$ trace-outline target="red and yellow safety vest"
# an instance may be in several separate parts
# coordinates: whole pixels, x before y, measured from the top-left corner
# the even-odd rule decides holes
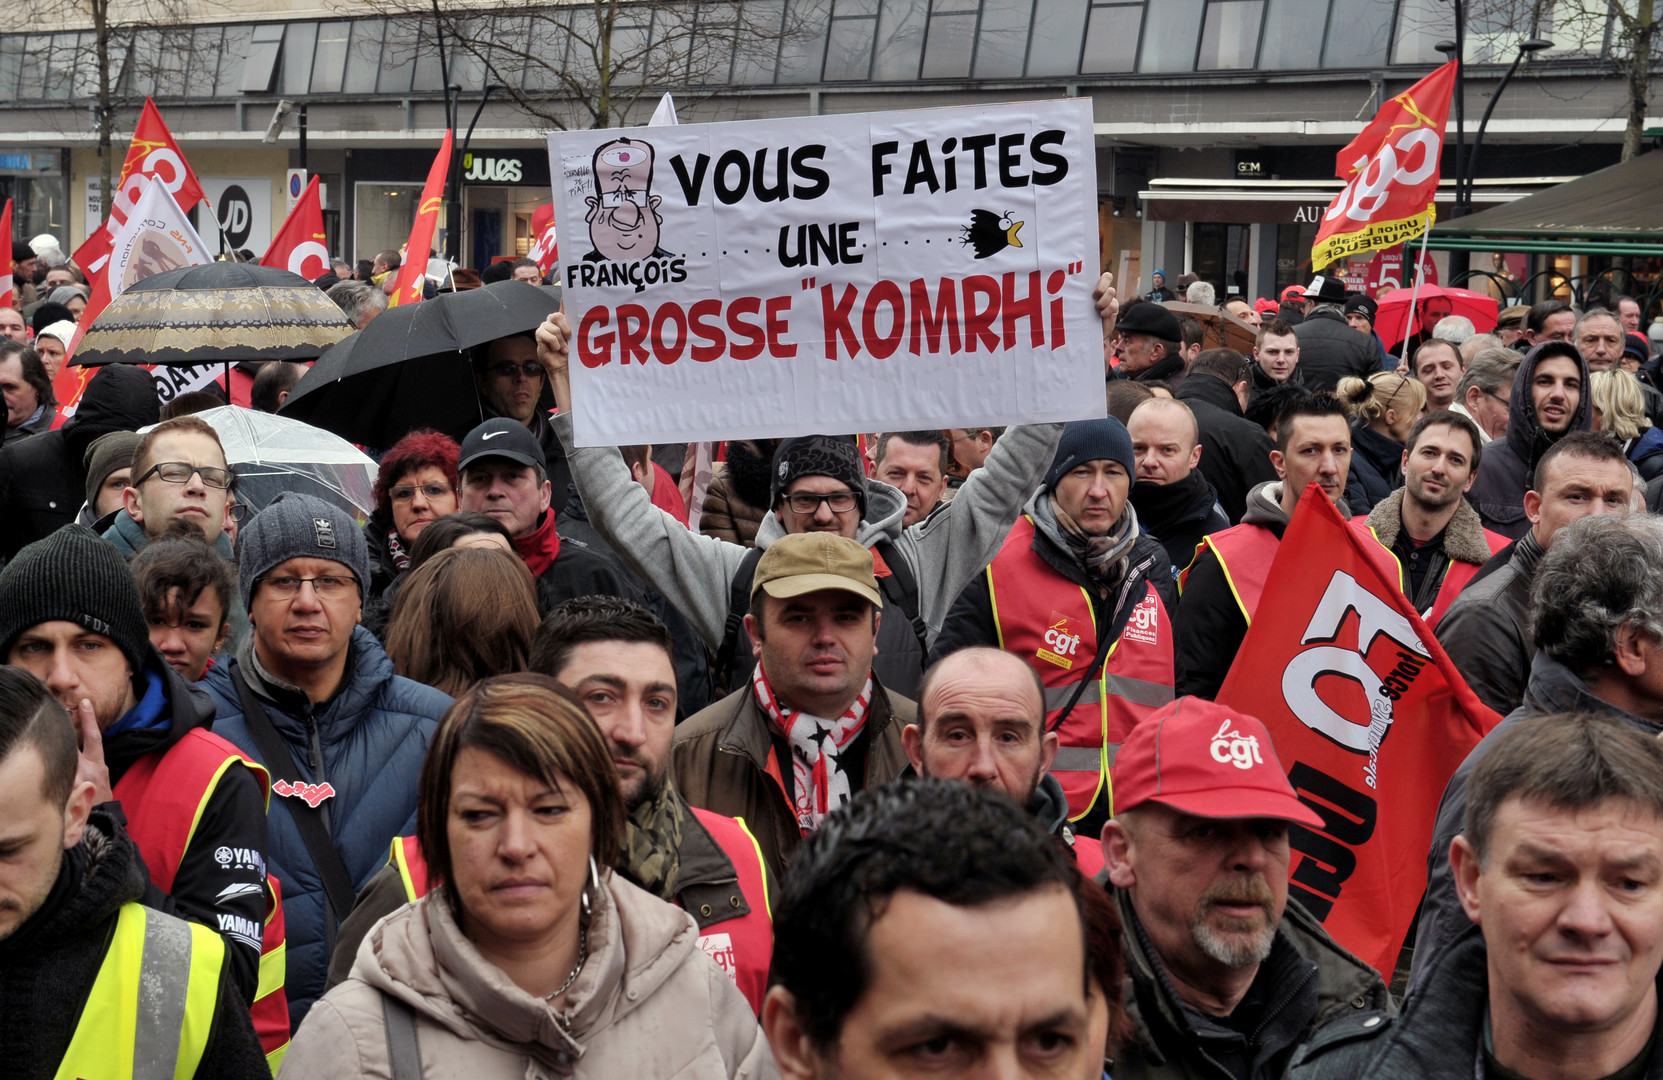
[[[1263,592],[1270,567],[1280,546],[1280,538],[1266,526],[1245,523],[1204,536],[1190,564],[1179,576],[1180,592],[1185,588],[1189,575],[1205,551],[1212,550],[1240,609],[1249,627]]]
[[[773,947],[771,907],[760,846],[741,819],[731,818],[693,807],[691,811],[728,858],[736,872],[738,889],[750,911],[725,918],[710,903],[693,913],[701,925],[699,945],[733,979],[756,1013],[760,1015]],[[430,874],[415,836],[396,837],[391,846],[391,862],[398,869],[407,897],[414,902],[440,883],[436,876]],[[739,903],[737,896],[730,901],[737,910]]]
[[[1143,593],[1096,676],[1089,670],[1099,648],[1094,607],[1086,590],[1056,571],[1032,550],[1034,523],[1027,515],[1017,521],[1003,546],[986,570],[990,602],[1001,648],[1020,656],[1039,672],[1044,686],[1048,728],[1058,732],[1061,744],[1050,770],[1063,786],[1071,821],[1085,816],[1108,785],[1109,767],[1119,746],[1137,722],[1173,699],[1175,678],[1171,621],[1156,590],[1146,580]],[[1054,726],[1081,682],[1091,680],[1059,728]]]
[[[199,727],[166,750],[146,754],[131,765],[113,789],[113,795],[122,803],[130,834],[139,849],[153,882],[164,892],[170,892],[179,867],[193,839],[203,811],[227,770],[241,763],[258,775],[264,797],[269,801],[269,776],[265,769],[225,739]],[[284,987],[286,958],[285,931],[279,883],[267,874],[267,912],[263,927],[257,991],[250,1013],[272,1072],[276,1073],[290,1039],[289,1015]]]

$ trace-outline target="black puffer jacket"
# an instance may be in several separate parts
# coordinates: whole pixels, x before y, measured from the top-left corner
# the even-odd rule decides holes
[[[1317,307],[1294,329],[1300,348],[1299,368],[1310,392],[1333,392],[1341,378],[1352,376],[1364,379],[1379,370],[1380,358],[1374,342],[1370,337],[1350,327],[1342,314],[1333,308]]]
[[[1545,357],[1564,356],[1574,359],[1580,368],[1582,388],[1568,431],[1591,430],[1591,409],[1588,367],[1574,346],[1564,342],[1544,342],[1532,348],[1518,367],[1509,402],[1509,425],[1505,436],[1486,444],[1480,467],[1467,498],[1479,512],[1485,527],[1516,541],[1531,528],[1521,503],[1539,459],[1560,436],[1544,431],[1536,418],[1531,391],[1535,368]]]
[[[1192,372],[1174,394],[1190,407],[1196,418],[1203,450],[1199,469],[1216,493],[1220,507],[1232,523],[1239,522],[1245,511],[1249,491],[1259,484],[1276,481],[1277,476],[1268,456],[1276,446],[1264,429],[1245,419],[1233,388],[1222,379],[1208,373]]]
[[[63,855],[58,876],[41,908],[0,943],[0,1046],[4,1052],[4,1076],[21,1080],[48,1080],[55,1075],[77,1027],[86,1000],[106,954],[117,915],[122,905],[141,900],[146,878],[136,848],[114,815],[94,808],[81,843]],[[245,1004],[234,987],[227,968],[222,968],[213,1025],[195,1076],[253,1078],[269,1074]]]
[[[1346,488],[1346,499],[1354,514],[1366,515],[1404,482],[1401,466],[1404,445],[1355,420],[1350,424],[1353,446]]]
[[[10,559],[23,547],[72,522],[86,498],[84,454],[89,444],[100,435],[119,430],[133,431],[158,421],[159,405],[154,380],[148,372],[131,364],[103,366],[89,381],[76,411],[61,428],[7,444],[0,451],[0,559]]]

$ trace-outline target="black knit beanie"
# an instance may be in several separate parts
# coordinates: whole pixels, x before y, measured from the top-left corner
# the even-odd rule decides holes
[[[866,476],[859,452],[853,439],[846,436],[811,435],[786,439],[779,445],[774,457],[769,508],[777,508],[792,482],[801,476],[822,475],[842,481],[856,493],[858,507],[863,519],[866,511]]]
[[[122,651],[136,672],[142,669],[151,647],[138,584],[118,550],[87,527],[71,524],[24,548],[0,572],[0,657],[7,655],[16,639],[25,631],[42,623],[61,620],[72,622],[111,639]]]

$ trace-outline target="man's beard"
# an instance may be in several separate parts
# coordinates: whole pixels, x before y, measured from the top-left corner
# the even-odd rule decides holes
[[[1446,478],[1443,492],[1439,494],[1430,494],[1418,483],[1407,489],[1407,493],[1416,503],[1425,508],[1435,510],[1442,510],[1456,503],[1463,495],[1459,488],[1449,483]]]
[[[1238,970],[1263,962],[1270,953],[1277,927],[1271,911],[1272,896],[1268,886],[1261,878],[1249,877],[1215,885],[1204,893],[1191,926],[1192,938],[1205,955],[1228,968]],[[1252,920],[1235,917],[1223,917],[1223,931],[1218,930],[1207,920],[1211,908],[1219,902],[1260,904],[1264,912],[1264,928],[1256,931]]]
[[[655,771],[647,770],[644,762],[642,782],[637,790],[625,799],[626,813],[632,812],[640,806],[656,800],[662,792],[668,780],[668,766],[666,761]]]

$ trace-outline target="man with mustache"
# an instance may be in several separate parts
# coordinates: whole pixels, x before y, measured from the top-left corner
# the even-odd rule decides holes
[[[1111,1072],[1118,1079],[1209,1077],[1238,1080],[1280,1077],[1296,1051],[1327,1024],[1366,1008],[1385,1012],[1391,1003],[1379,975],[1328,937],[1319,921],[1288,895],[1290,822],[1320,828],[1322,819],[1296,796],[1275,754],[1269,733],[1257,719],[1198,698],[1182,698],[1144,720],[1123,743],[1112,769],[1117,816],[1103,827],[1102,851],[1122,922],[1125,963],[1136,1004],[1137,1031]]]

